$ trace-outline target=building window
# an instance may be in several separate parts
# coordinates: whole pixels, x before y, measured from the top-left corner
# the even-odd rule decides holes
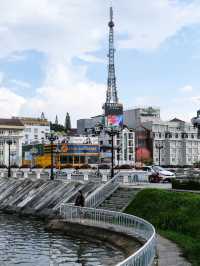
[[[159,132],[159,138],[163,137],[162,136],[161,132],[160,134]]]
[[[38,139],[38,135],[34,135],[34,139]]]
[[[172,138],[172,134],[168,132],[166,133],[165,134],[165,138]]]
[[[34,133],[38,133],[38,128],[34,128]]]
[[[132,155],[129,155],[129,161],[133,160],[132,159]]]
[[[129,133],[129,139],[133,139],[133,133]]]
[[[129,153],[133,153],[133,148],[129,148]]]
[[[133,141],[131,140],[128,141],[129,146],[133,146]]]
[[[179,134],[177,133],[175,133],[175,138],[178,138],[179,136]]]
[[[191,138],[194,139],[194,134],[191,134]]]

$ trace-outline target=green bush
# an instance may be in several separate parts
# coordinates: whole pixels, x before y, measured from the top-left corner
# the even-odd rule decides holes
[[[199,250],[200,246],[200,195],[189,193],[172,192],[154,189],[145,189],[138,193],[136,197],[124,212],[130,213],[143,218],[147,220],[153,224],[162,234],[168,237],[179,244],[182,248],[185,256],[195,265],[200,265],[200,254]]]
[[[182,182],[178,180],[173,180],[172,183],[172,188],[175,189],[191,190],[200,190],[200,182],[194,181],[193,180],[183,181]]]

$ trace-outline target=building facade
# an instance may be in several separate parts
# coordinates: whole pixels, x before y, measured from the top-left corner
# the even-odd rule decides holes
[[[11,141],[10,150],[10,164],[13,165],[17,165],[17,166],[21,165],[22,157],[22,145],[23,133],[24,127],[20,120],[16,119],[0,119],[0,165],[4,165],[8,166],[9,154],[9,149],[8,140]]]
[[[40,118],[22,117],[16,117],[16,119],[18,119],[23,123],[24,127],[23,139],[22,140],[23,144],[30,144],[43,143],[47,140],[47,136],[50,132],[50,124],[46,118]]]
[[[159,121],[160,119],[160,108],[154,107],[156,108],[150,107],[146,107],[142,108],[136,108],[128,110],[125,110],[123,114],[124,116],[124,123],[127,127],[136,129],[135,128],[140,126],[141,125],[146,122],[152,121]]]
[[[168,122],[161,121],[157,122],[144,123],[145,127],[149,128],[151,131],[153,160],[155,164],[159,164],[167,166],[169,165],[180,166],[189,165],[193,165],[195,162],[200,161],[200,139],[198,138],[198,134],[197,129],[193,127],[192,123],[187,123],[176,118]]]
[[[74,136],[66,136],[68,137],[59,138],[54,141],[53,148],[53,155],[54,165],[56,168],[60,168],[81,166],[85,164],[95,164],[99,163],[100,149],[98,139],[98,137],[90,137],[82,136],[78,137]],[[45,144],[23,145],[23,164],[28,166],[49,167],[51,166],[51,146],[50,142]],[[34,149],[34,153],[32,152]]]
[[[77,133],[81,135],[88,134],[91,129],[95,127],[95,125],[99,123],[103,123],[104,117],[103,115],[97,115],[99,116],[95,116],[90,118],[85,119],[81,119],[77,120]]]
[[[123,164],[134,165],[135,163],[135,134],[133,130],[129,129],[125,126],[118,134],[114,135],[113,143],[114,147],[114,164],[115,166],[120,165],[125,165]],[[104,131],[102,131],[99,137],[99,142],[101,151],[101,155],[100,157],[101,163],[111,163],[111,143],[112,145],[111,137]]]

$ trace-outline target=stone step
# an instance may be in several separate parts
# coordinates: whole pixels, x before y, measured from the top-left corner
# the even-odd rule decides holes
[[[135,196],[139,190],[137,190],[130,188],[122,188],[120,187],[108,198],[99,206],[99,208],[106,209],[114,211],[121,211],[128,206],[128,205]]]

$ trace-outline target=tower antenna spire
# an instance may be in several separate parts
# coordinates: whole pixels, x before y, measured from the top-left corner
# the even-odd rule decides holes
[[[116,85],[115,67],[114,60],[115,51],[114,46],[114,28],[113,13],[113,9],[111,5],[110,10],[110,20],[108,24],[109,28],[109,51],[108,56],[109,60],[108,67],[108,75],[107,88],[107,92],[106,103],[118,103],[118,101]]]
[[[109,119],[116,122],[117,124],[119,120],[120,127],[123,123],[122,119],[123,111],[123,105],[119,102],[117,94],[116,78],[115,71],[115,61],[114,63],[115,58],[114,37],[114,25],[115,27],[114,20],[112,3],[111,1],[111,5],[109,10],[110,12],[110,19],[108,24],[109,30],[109,41],[108,62],[108,77],[107,82],[106,101],[104,105],[103,104],[104,114],[106,119],[105,120],[107,124],[110,124]],[[120,117],[120,119],[116,119]]]

